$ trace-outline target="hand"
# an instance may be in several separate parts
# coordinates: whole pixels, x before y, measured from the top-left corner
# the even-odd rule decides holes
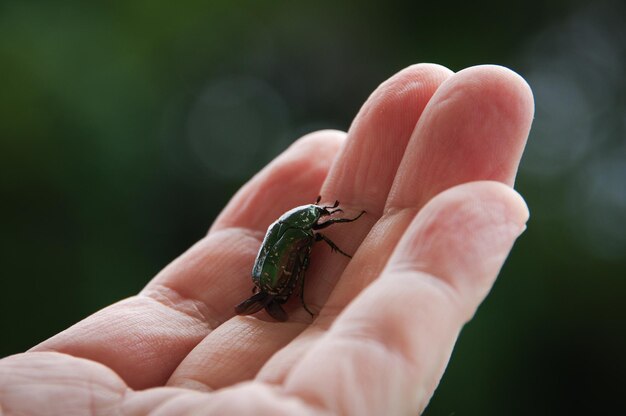
[[[0,408],[9,414],[143,414],[158,408],[164,414],[322,414],[411,414],[424,409],[442,375],[461,327],[469,320],[490,289],[517,236],[524,230],[528,212],[523,199],[511,188],[533,117],[533,100],[529,87],[519,76],[502,67],[480,66],[453,73],[440,65],[422,64],[407,68],[383,83],[367,100],[347,133],[323,130],[301,138],[245,185],[217,218],[207,236],[159,273],[140,294],[109,306],[27,352],[0,360]],[[318,243],[313,250],[304,293],[309,308],[318,313],[313,320],[295,296],[285,305],[290,320],[279,324],[262,312],[252,316],[234,316],[234,306],[251,295],[251,266],[268,225],[290,207],[314,202],[318,194],[324,203],[339,200],[346,216],[368,212],[356,222],[331,226],[324,232],[343,250],[354,255],[352,261]]]

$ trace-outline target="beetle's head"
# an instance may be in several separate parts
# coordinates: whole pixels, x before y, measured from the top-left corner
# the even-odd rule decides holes
[[[343,212],[343,210],[339,208],[337,208],[339,204],[339,202],[337,199],[335,202],[332,206],[322,206],[318,205],[321,199],[321,196],[318,196],[315,205],[318,209],[321,217],[322,216],[330,215],[336,212]]]
[[[338,212],[343,212],[343,210],[336,207],[340,204],[337,200],[333,205],[323,206],[325,205],[319,205],[319,197],[315,204],[305,205],[294,208],[282,215],[279,219],[282,223],[286,223],[303,229],[309,229],[317,224],[318,220],[323,216],[328,216]]]

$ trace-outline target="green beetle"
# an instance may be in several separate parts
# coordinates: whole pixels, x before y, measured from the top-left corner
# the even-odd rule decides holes
[[[284,214],[269,227],[256,258],[252,272],[253,288],[253,296],[237,305],[234,311],[239,315],[246,315],[253,314],[264,308],[270,316],[279,321],[286,321],[287,315],[281,305],[287,301],[298,284],[302,305],[309,314],[313,315],[304,301],[303,289],[305,272],[309,264],[310,255],[313,244],[318,241],[325,241],[333,250],[351,258],[351,256],[339,249],[331,240],[321,233],[313,231],[322,229],[336,223],[351,222],[361,217],[366,211],[362,211],[356,218],[329,218],[320,223],[320,218],[329,216],[337,212],[343,212],[338,206],[340,201],[335,201],[333,206],[322,206],[318,205],[322,197],[318,197],[315,203],[294,208]]]

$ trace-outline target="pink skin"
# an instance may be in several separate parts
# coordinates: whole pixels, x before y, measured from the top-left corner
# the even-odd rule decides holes
[[[519,76],[500,66],[478,66],[454,73],[440,66],[422,63],[405,69],[384,82],[366,101],[348,132],[320,131],[301,138],[246,184],[232,199],[214,223],[209,234],[159,273],[139,294],[109,306],[28,351],[0,360],[0,409],[7,414],[147,413],[174,414],[200,410],[203,414],[410,414],[424,409],[442,375],[459,332],[488,293],[517,236],[523,231],[529,214],[522,198],[511,188],[533,118],[533,99],[529,87]],[[233,307],[250,295],[250,269],[267,226],[288,208],[314,201],[319,193],[325,203],[339,199],[347,217],[366,209],[367,214],[354,223],[333,225],[326,233],[341,249],[355,255],[351,261],[318,244],[314,249],[305,289],[307,304],[320,314],[313,321],[296,298],[285,306],[291,318],[285,323],[274,322],[263,312],[253,316],[234,316]]]

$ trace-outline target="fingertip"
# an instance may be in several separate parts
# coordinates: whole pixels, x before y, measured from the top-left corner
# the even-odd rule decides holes
[[[525,229],[525,225],[528,221],[530,217],[530,210],[523,196],[514,189],[499,182],[489,181],[485,181],[489,186],[493,186],[495,191],[496,188],[500,188],[499,193],[503,196],[501,197],[508,200],[507,206],[510,208],[510,214],[509,216],[513,222],[520,224],[520,228]]]
[[[311,132],[294,141],[290,147],[291,150],[307,153],[326,150],[330,153],[336,153],[336,149],[343,144],[346,138],[346,132],[334,129],[324,129]]]
[[[390,90],[395,90],[396,92],[409,91],[413,93],[419,93],[423,90],[430,95],[437,89],[442,82],[455,73],[445,66],[433,63],[418,63],[409,66],[401,70],[394,75],[382,84],[380,88],[375,93],[382,95],[387,95]],[[426,86],[430,86],[430,88],[415,88],[416,83]]]
[[[446,210],[449,217],[457,215],[461,217],[465,215],[485,215],[492,213],[490,219],[494,224],[498,222],[516,224],[521,228],[529,219],[529,209],[523,197],[514,188],[497,181],[485,180],[471,182],[455,186],[437,195],[425,206],[423,210]],[[460,225],[467,224],[460,220]],[[447,212],[449,210],[454,212]]]
[[[512,123],[516,125],[530,127],[534,113],[534,97],[530,86],[522,76],[510,69],[499,65],[486,64],[466,68],[456,73],[451,82],[462,86],[465,91],[475,90],[478,95],[476,98],[487,97],[491,100],[493,106],[497,106]]]
[[[522,196],[510,187],[495,181],[477,181],[456,186],[439,194],[426,204],[410,225],[397,247],[389,263],[389,270],[414,271],[434,276],[453,288],[465,305],[464,309],[470,317],[479,303],[489,291],[515,240],[525,229],[529,214],[528,208]]]
[[[398,129],[397,133],[408,130],[409,135],[412,131],[419,115],[432,96],[442,83],[455,73],[442,65],[428,63],[418,63],[404,68],[382,83],[370,96],[357,116],[354,122],[368,117],[367,128],[379,126],[388,129]],[[390,115],[399,119],[389,120]]]

